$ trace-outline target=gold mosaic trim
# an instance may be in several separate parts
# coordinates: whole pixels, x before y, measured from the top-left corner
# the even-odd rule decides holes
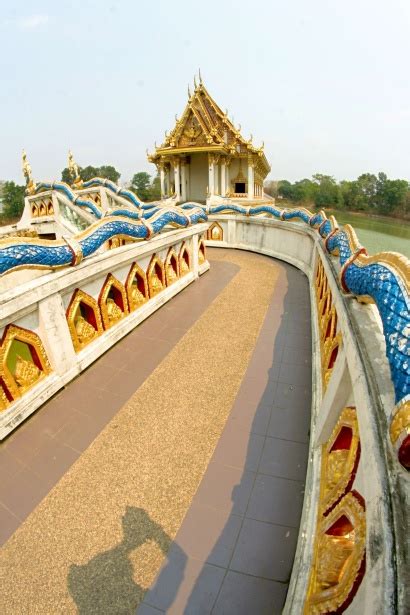
[[[342,412],[327,443],[323,445],[322,450],[320,503],[321,514],[325,514],[337,501],[341,497],[345,494],[351,484],[355,474],[360,452],[360,447],[359,434],[356,409],[352,407],[346,407]],[[344,442],[338,442],[343,436],[349,437],[345,430],[349,431],[351,435],[350,447],[342,447]]]
[[[364,572],[366,536],[366,521],[365,508],[361,497],[354,492],[348,492],[327,517],[320,516],[317,527],[312,568],[304,611],[306,615],[315,615],[338,612],[342,611],[353,597]]]

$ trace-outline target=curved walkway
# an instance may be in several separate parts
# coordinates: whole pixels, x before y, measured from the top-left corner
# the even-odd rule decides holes
[[[294,268],[255,254],[212,249],[211,271],[129,335],[1,446],[9,476],[0,486],[0,511],[16,519],[20,525],[1,551],[2,583],[1,613],[136,613],[173,613],[220,613],[279,612],[284,600],[296,543],[306,465],[310,402],[310,318],[307,279]],[[41,487],[30,489],[31,479]],[[25,499],[21,488],[32,495]]]

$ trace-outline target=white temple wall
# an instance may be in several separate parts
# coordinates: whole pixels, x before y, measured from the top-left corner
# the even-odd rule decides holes
[[[190,164],[187,165],[187,173],[189,173],[189,192],[187,195],[187,200],[202,201],[206,199],[208,183],[208,155],[203,153],[195,153],[190,156]]]

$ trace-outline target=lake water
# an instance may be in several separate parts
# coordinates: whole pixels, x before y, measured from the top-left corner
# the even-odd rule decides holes
[[[353,226],[361,244],[367,249],[369,254],[376,254],[377,252],[388,251],[400,252],[410,259],[410,222],[401,220],[389,219],[358,215],[337,211],[325,210],[328,217],[332,214],[336,217],[340,225],[349,224]]]

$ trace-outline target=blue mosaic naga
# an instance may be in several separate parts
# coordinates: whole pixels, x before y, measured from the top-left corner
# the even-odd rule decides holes
[[[270,216],[282,221],[293,221],[302,222],[316,230],[324,241],[325,249],[330,253],[338,256],[341,268],[340,279],[344,291],[372,301],[376,304],[382,320],[388,358],[398,406],[410,405],[410,343],[409,288],[410,268],[409,261],[400,254],[384,253],[369,257],[364,247],[360,245],[353,230],[349,225],[339,228],[334,217],[328,219],[323,211],[313,214],[304,208],[286,210],[267,204],[249,207],[238,204],[223,204],[205,207],[195,203],[186,203],[180,206],[163,207],[158,203],[143,203],[130,191],[119,187],[108,179],[94,178],[84,183],[83,188],[104,187],[110,192],[122,197],[130,203],[131,208],[121,207],[104,212],[92,201],[77,194],[66,184],[62,182],[37,184],[37,191],[52,190],[63,193],[70,202],[92,213],[97,221],[80,233],[68,239],[50,241],[32,238],[8,238],[0,241],[0,275],[10,271],[26,267],[58,268],[78,264],[83,259],[93,254],[108,240],[120,235],[136,240],[146,240],[163,230],[166,226],[183,227],[207,220],[207,215],[228,213],[250,216]]]
[[[340,229],[333,215],[329,220],[323,211],[313,214],[304,208],[288,210],[279,209],[272,205],[266,204],[254,207],[247,207],[239,204],[231,205],[208,206],[205,210],[209,215],[221,213],[234,213],[249,216],[271,216],[283,221],[301,221],[316,229],[319,234],[324,240],[326,250],[333,255],[338,256],[341,268],[340,279],[343,290],[365,300],[376,303],[383,325],[383,330],[386,343],[386,353],[390,365],[396,400],[396,409],[407,407],[410,403],[410,264],[403,255],[391,252],[368,256],[365,248],[361,246],[353,229],[349,224]],[[181,207],[189,210],[192,205],[187,203]]]

